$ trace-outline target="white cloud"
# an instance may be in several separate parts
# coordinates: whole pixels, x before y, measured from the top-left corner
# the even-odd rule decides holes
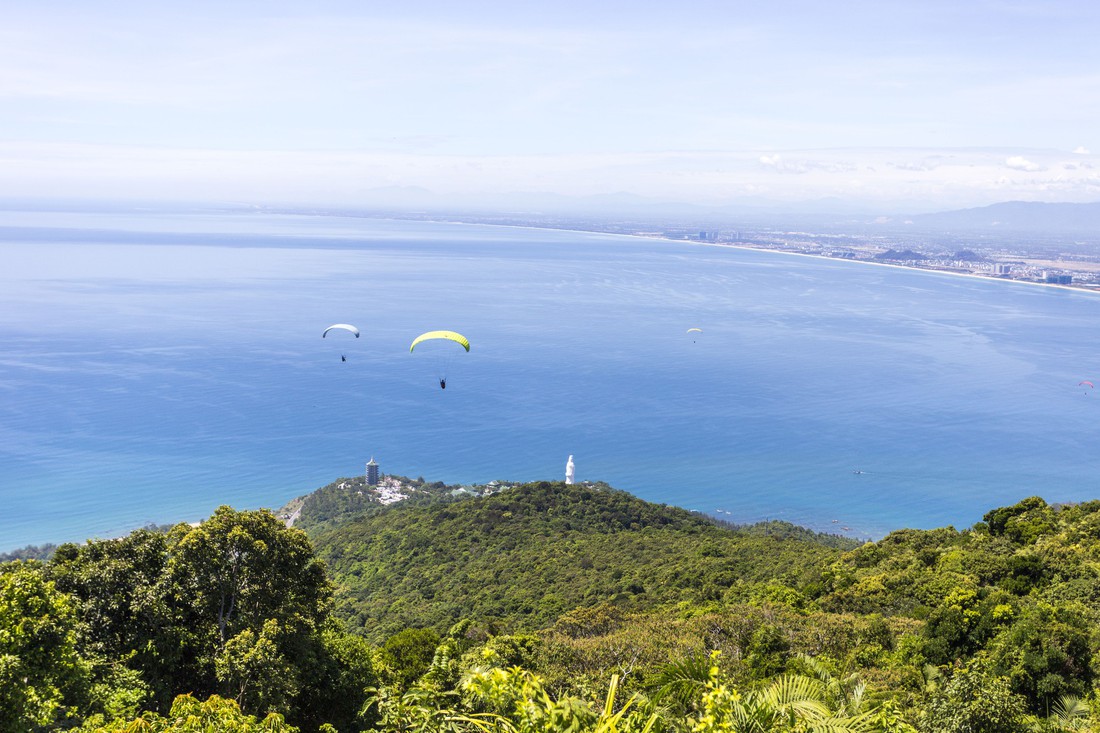
[[[806,161],[799,161],[791,162],[785,161],[779,154],[760,156],[759,162],[766,167],[771,168],[780,173],[803,174],[818,166]]]
[[[939,163],[926,160],[918,161],[887,162],[887,166],[903,171],[916,172],[929,172],[934,170],[938,167]]]
[[[1034,172],[1043,170],[1043,167],[1021,156],[1011,156],[1005,160],[1005,165],[1010,168],[1023,171]]]
[[[1064,151],[973,149],[714,150],[617,153],[513,155],[455,155],[429,149],[376,151],[336,150],[320,151],[240,150],[0,142],[0,196],[134,198],[370,205],[379,188],[417,187],[447,206],[512,193],[584,196],[616,191],[660,200],[702,204],[727,204],[739,197],[753,196],[781,203],[832,197],[899,210],[898,201],[915,210],[977,206],[1013,199],[1044,201],[1097,201],[1099,175],[1084,157],[1067,166]],[[1016,171],[1006,162],[1015,160]]]

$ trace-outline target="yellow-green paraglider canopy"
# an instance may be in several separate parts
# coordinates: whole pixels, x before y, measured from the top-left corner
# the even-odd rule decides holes
[[[415,339],[410,346],[410,352],[412,352],[418,344],[425,341],[435,339],[442,339],[454,341],[460,345],[468,352],[470,351],[470,342],[462,335],[454,331],[440,330],[435,331],[430,331],[420,335]]]

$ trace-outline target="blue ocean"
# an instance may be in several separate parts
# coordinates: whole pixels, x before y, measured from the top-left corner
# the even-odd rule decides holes
[[[6,212],[0,218],[0,552],[29,544],[117,536],[143,524],[199,520],[224,503],[238,508],[275,507],[341,477],[358,475],[372,456],[385,472],[455,483],[560,479],[572,454],[578,480],[601,480],[651,501],[694,509],[735,522],[780,519],[865,539],[902,527],[970,526],[989,510],[1037,493],[1053,503],[1100,497],[1100,396],[1078,383],[1100,377],[1095,333],[1100,319],[1100,296],[1060,289],[725,247],[636,237],[462,224],[242,212],[211,214]],[[415,335],[439,328],[463,333],[472,349],[408,349]],[[325,327],[340,322],[359,326],[361,339],[343,330],[320,338]]]

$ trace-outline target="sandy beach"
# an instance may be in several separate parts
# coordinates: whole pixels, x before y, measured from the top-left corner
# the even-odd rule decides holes
[[[992,282],[1011,283],[1095,294],[1100,293],[1100,285],[1061,284],[1049,283],[969,272],[961,272],[937,268],[916,266],[885,262],[878,262],[864,259],[836,257],[761,246],[731,243],[707,242],[678,239],[660,236],[636,235],[685,244],[712,247],[725,247],[751,251],[759,251],[845,263],[902,269],[957,277],[974,278]],[[1100,270],[1100,263],[1081,263],[1095,265],[1088,271]]]

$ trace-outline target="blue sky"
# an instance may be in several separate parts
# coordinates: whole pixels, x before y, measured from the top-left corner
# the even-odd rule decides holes
[[[766,200],[793,202],[832,197],[879,207],[955,208],[1007,200],[1100,201],[1100,6],[1080,0],[914,2],[556,2],[360,2],[27,3],[6,9],[0,34],[0,196],[128,197],[369,205],[382,189],[411,186],[458,203],[504,201],[508,195],[591,195],[625,193],[668,201],[719,204]]]

